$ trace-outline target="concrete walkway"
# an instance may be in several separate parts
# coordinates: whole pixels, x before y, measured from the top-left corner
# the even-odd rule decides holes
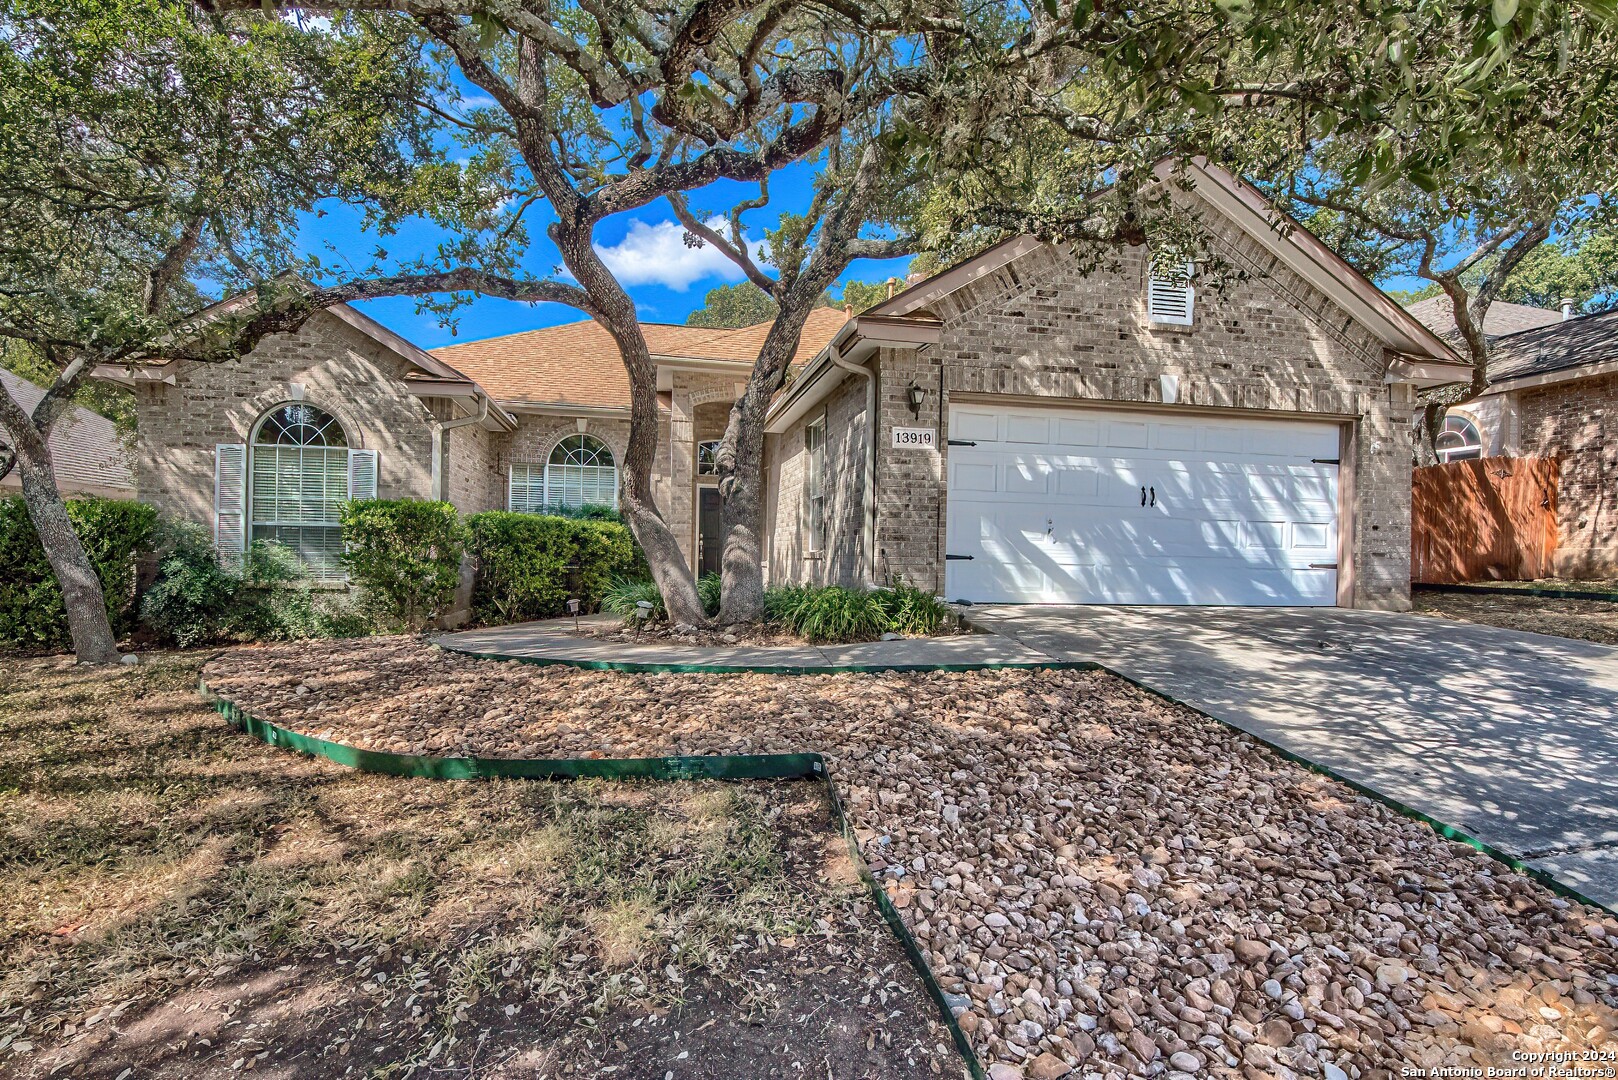
[[[1504,850],[1607,905],[1618,906],[1618,648],[1422,616],[1332,609],[1078,608],[1007,606],[971,609],[971,621],[1053,658],[1095,661],[1322,765]]]
[[[990,632],[938,638],[911,638],[844,645],[781,647],[713,647],[657,644],[631,645],[575,635],[572,619],[556,619],[440,635],[433,640],[447,649],[469,653],[572,664],[605,669],[654,671],[682,669],[695,664],[712,671],[772,670],[790,673],[937,669],[941,668],[1048,664],[1050,656]],[[587,624],[601,621],[601,617],[582,620]]]

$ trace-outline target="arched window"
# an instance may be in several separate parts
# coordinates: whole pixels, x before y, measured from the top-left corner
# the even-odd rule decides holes
[[[523,512],[541,512],[548,506],[577,507],[587,505],[617,506],[617,470],[612,452],[602,441],[586,434],[576,434],[562,439],[552,450],[544,466],[515,463],[511,466],[510,509]]]
[[[340,558],[342,546],[338,509],[350,496],[350,457],[346,433],[336,418],[323,410],[303,402],[291,402],[273,408],[259,420],[250,444],[249,540],[277,541],[296,552],[319,580],[342,580],[343,574]]]
[[[1440,460],[1444,462],[1475,459],[1482,457],[1482,448],[1479,430],[1475,423],[1464,415],[1452,412],[1446,414],[1443,426],[1436,440],[1435,449]]]

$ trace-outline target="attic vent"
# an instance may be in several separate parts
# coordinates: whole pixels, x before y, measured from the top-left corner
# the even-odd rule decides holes
[[[1148,312],[1150,323],[1166,325],[1191,326],[1193,321],[1194,289],[1191,280],[1194,264],[1187,262],[1171,272],[1166,268],[1160,269],[1154,266],[1148,282]]]

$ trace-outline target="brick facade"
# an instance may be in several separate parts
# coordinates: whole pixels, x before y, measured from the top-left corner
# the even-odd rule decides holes
[[[428,498],[431,489],[433,416],[402,382],[408,366],[398,356],[334,316],[320,312],[296,333],[267,337],[246,359],[216,364],[182,364],[175,373],[175,386],[155,381],[138,383],[135,392],[138,432],[135,461],[138,496],[167,516],[213,526],[215,449],[218,444],[249,442],[254,425],[271,407],[299,398],[339,418],[351,446],[379,450],[378,496],[385,498]]]
[[[1618,422],[1618,373],[1515,390],[1516,441],[1523,450],[1536,456],[1563,458],[1558,501],[1558,541],[1554,569],[1558,577],[1599,578],[1618,576],[1618,444],[1611,436],[1612,425]]]
[[[771,437],[766,456],[766,579],[770,582],[808,582],[818,584],[858,584],[864,563],[864,482],[867,466],[866,388],[861,377],[850,377],[802,422],[780,437]],[[817,418],[825,420],[825,466],[827,487],[825,550],[812,550],[809,533],[806,429]]]
[[[1380,342],[1248,236],[1233,228],[1215,233],[1214,242],[1230,265],[1241,270],[1219,287],[1199,287],[1192,328],[1151,326],[1146,314],[1147,251],[1122,247],[1113,266],[1088,270],[1059,249],[1041,247],[941,298],[932,308],[943,324],[939,344],[916,350],[881,350],[875,360],[879,393],[876,558],[872,576],[938,590],[943,586],[948,407],[952,398],[1109,402],[1136,407],[1236,409],[1302,418],[1342,419],[1350,428],[1354,458],[1344,463],[1343,476],[1353,482],[1353,519],[1343,521],[1343,537],[1351,537],[1355,607],[1409,607],[1410,389],[1383,383],[1387,362]],[[779,522],[789,514],[794,496],[790,460],[801,448],[802,421],[777,437]],[[891,429],[918,424],[939,428],[939,452],[889,451]],[[928,391],[921,419],[913,417],[906,395],[911,382]],[[1161,375],[1178,376],[1178,405],[1162,404]],[[771,567],[794,580],[790,559],[778,559]],[[790,551],[794,540],[778,538],[772,549]]]
[[[154,380],[135,384],[139,436],[134,459],[138,494],[166,516],[189,519],[211,527],[214,519],[214,458],[218,443],[249,443],[254,425],[270,408],[290,400],[303,400],[338,417],[352,446],[379,450],[379,497],[427,499],[433,494],[433,434],[438,424],[459,417],[448,399],[420,400],[404,380],[411,363],[338,317],[319,312],[294,334],[269,336],[246,359],[220,364],[181,364],[174,372],[174,386]],[[514,463],[544,464],[556,442],[583,429],[604,442],[621,465],[627,447],[629,424],[626,416],[580,416],[562,411],[516,411],[517,427],[507,433],[472,424],[443,431],[441,466],[445,497],[464,514],[508,508],[510,466]],[[654,497],[693,566],[697,545],[695,456],[697,440],[718,437],[738,384],[736,375],[676,371],[674,392],[667,395],[653,479]]]

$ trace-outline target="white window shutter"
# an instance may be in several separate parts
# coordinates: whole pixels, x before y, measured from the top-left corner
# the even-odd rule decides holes
[[[1151,274],[1148,284],[1148,306],[1149,320],[1154,323],[1187,326],[1193,325],[1194,287],[1191,281],[1193,266],[1188,262],[1181,267],[1179,275],[1161,276],[1155,272]]]
[[[349,449],[348,454],[348,497],[352,500],[362,500],[373,499],[377,497],[379,451],[367,449]]]
[[[215,491],[215,547],[223,562],[239,562],[246,546],[247,482],[247,447],[241,444],[218,444],[216,448]]]

